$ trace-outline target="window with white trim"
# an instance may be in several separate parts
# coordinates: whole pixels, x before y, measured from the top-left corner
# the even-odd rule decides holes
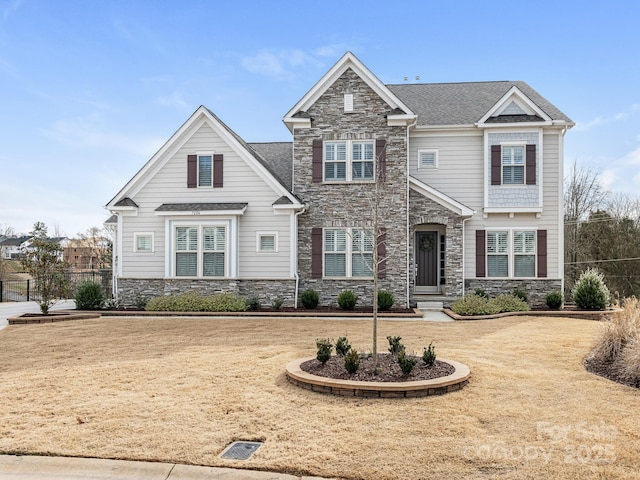
[[[323,143],[324,149],[323,159],[324,163],[324,180],[330,182],[334,181],[338,182],[365,181],[374,179],[375,154],[375,146],[373,141],[361,141],[348,140],[344,141],[328,141]]]
[[[208,154],[206,155],[198,155],[197,161],[198,169],[198,187],[213,187],[213,155]]]
[[[532,278],[536,276],[536,231],[528,230],[513,230],[511,231],[487,231],[486,237],[487,241],[486,247],[487,251],[487,277],[499,277]]]
[[[154,233],[134,233],[134,251],[140,253],[152,253],[154,250]]]
[[[257,232],[256,251],[259,253],[278,253],[278,237],[277,232]]]
[[[374,243],[373,232],[369,230],[348,228],[338,229],[324,229],[323,239],[324,277],[371,277],[373,270],[373,249]]]
[[[502,185],[525,185],[525,145],[502,145]]]
[[[203,225],[196,225],[192,226],[175,226],[175,276],[204,277],[225,277],[226,243],[226,230],[225,226]]]
[[[432,149],[420,149],[418,152],[418,168],[438,168],[438,150]]]

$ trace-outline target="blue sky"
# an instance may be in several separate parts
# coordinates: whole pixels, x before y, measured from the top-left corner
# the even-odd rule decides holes
[[[612,191],[638,194],[640,182],[640,10],[637,2],[517,1],[365,1],[272,1],[0,0],[0,225],[28,233],[37,220],[70,236],[102,224],[109,214],[103,207],[201,103],[208,107],[247,141],[285,141],[291,138],[280,119],[347,50],[354,52],[384,83],[401,83],[419,76],[421,82],[525,80],[577,123],[566,135],[565,162],[599,169],[604,185]]]

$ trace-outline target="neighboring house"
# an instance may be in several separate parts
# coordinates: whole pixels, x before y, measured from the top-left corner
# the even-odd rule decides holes
[[[114,214],[107,225],[114,233],[114,289],[123,303],[134,303],[135,298],[196,289],[208,292],[233,291],[245,296],[259,296],[264,304],[277,295],[294,305],[300,292],[310,287],[319,292],[322,304],[332,304],[343,289],[353,289],[365,304],[372,304],[372,250],[380,255],[379,288],[393,291],[397,305],[406,306],[428,297],[453,298],[480,287],[489,293],[511,292],[516,286],[526,291],[534,304],[541,304],[549,291],[563,289],[562,191],[563,135],[574,123],[523,81],[385,85],[348,51],[283,118],[293,137],[292,143],[246,143],[205,107],[200,107],[105,207]],[[375,239],[372,231],[374,206],[378,205],[379,221]]]
[[[63,254],[64,261],[68,263],[73,270],[80,271],[90,271],[108,267],[108,261],[105,265],[105,256],[109,249],[108,241],[100,238],[88,238],[84,239],[70,239],[64,249]]]
[[[57,243],[60,247],[60,251],[58,255],[58,259],[63,262],[64,258],[64,252],[68,245],[71,240],[67,237],[49,237],[46,242]],[[33,237],[23,237],[26,239],[20,248],[21,255],[23,254],[31,248]]]
[[[23,236],[21,237],[7,237],[3,239],[0,243],[0,255],[5,259],[20,259],[31,237],[27,236]]]

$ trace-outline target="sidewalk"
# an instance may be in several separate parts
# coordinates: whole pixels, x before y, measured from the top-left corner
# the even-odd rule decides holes
[[[0,480],[18,479],[31,480],[67,480],[75,478],[85,480],[238,480],[323,480],[319,477],[297,476],[285,474],[238,469],[196,466],[178,464],[97,459],[62,457],[0,455]]]
[[[24,313],[40,313],[40,308],[38,303],[34,301],[29,302],[4,302],[0,303],[0,330],[8,325],[7,318],[20,315]],[[50,310],[56,310],[75,309],[75,304],[74,300],[62,300],[55,304]]]

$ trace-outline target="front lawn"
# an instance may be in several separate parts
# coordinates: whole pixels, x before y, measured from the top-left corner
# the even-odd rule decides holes
[[[581,365],[599,325],[595,321],[539,317],[513,317],[476,322],[379,321],[379,345],[385,345],[386,335],[398,335],[409,352],[419,352],[433,340],[439,358],[451,358],[471,367],[471,378],[465,389],[442,396],[413,399],[366,399],[325,396],[290,385],[284,375],[284,364],[294,359],[314,355],[316,338],[346,336],[357,350],[369,350],[371,321],[256,318],[107,318],[37,325],[10,326],[0,332],[0,453],[28,453],[153,460],[258,469],[352,479],[495,478],[637,478],[637,460],[640,456],[640,391],[588,373]],[[218,459],[218,455],[233,440],[261,440],[265,445],[247,462]]]

